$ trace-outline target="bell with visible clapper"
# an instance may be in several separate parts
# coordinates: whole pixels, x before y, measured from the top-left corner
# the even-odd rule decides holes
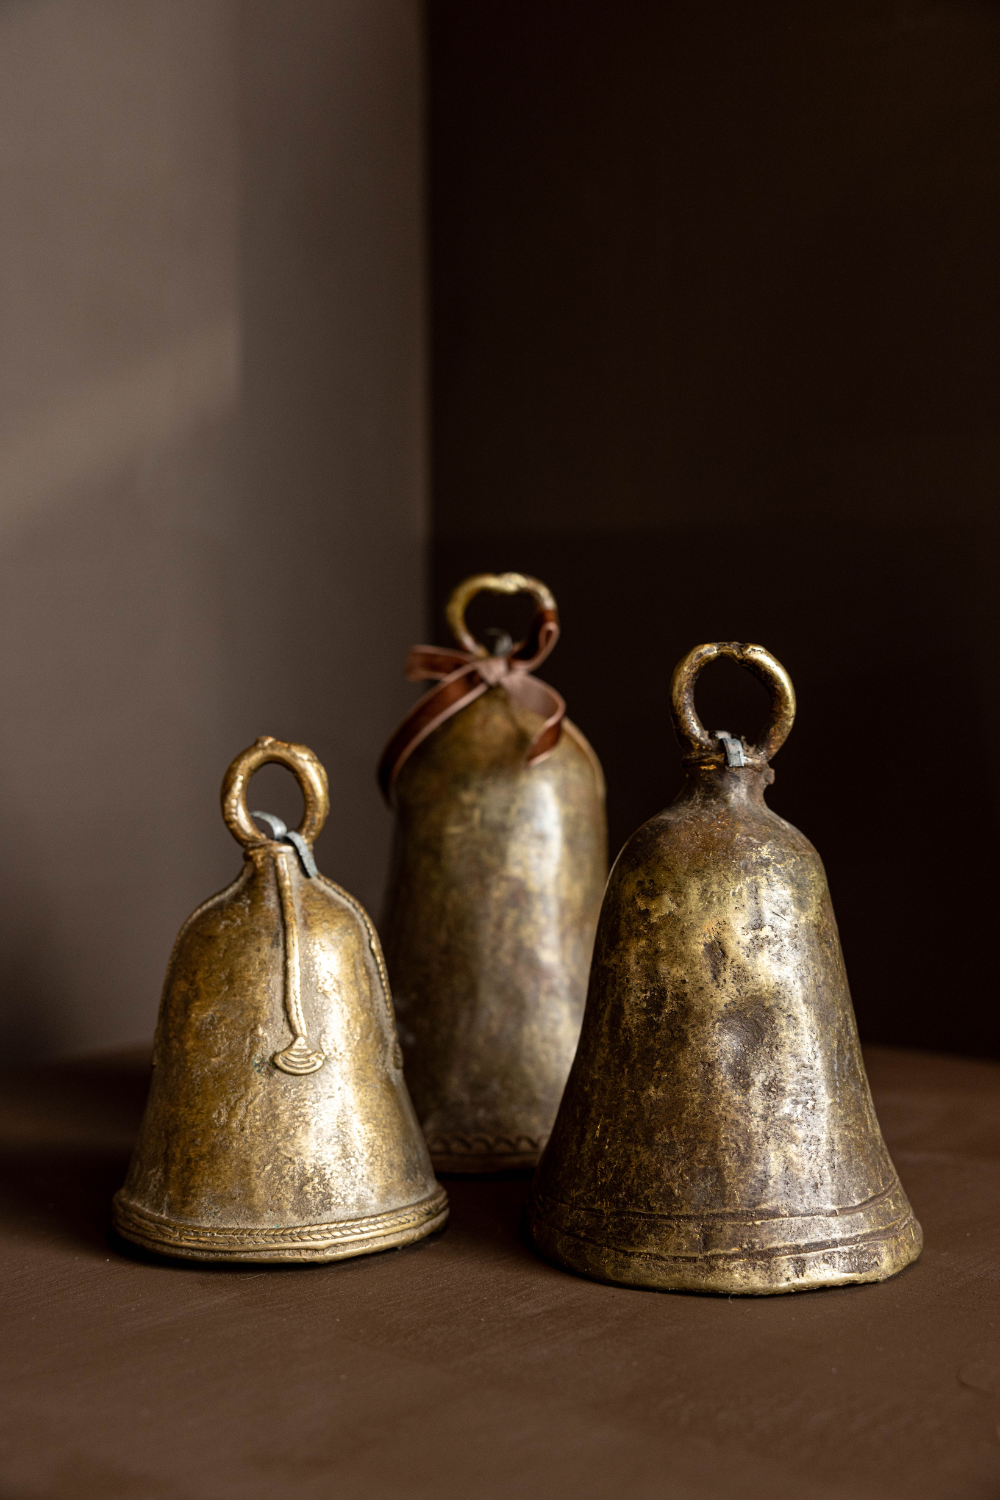
[[[222,787],[223,819],[245,851],[243,871],[231,885],[198,908],[181,929],[168,968],[156,1036],[150,1094],[126,1183],[114,1200],[114,1227],[123,1237],[160,1254],[205,1260],[303,1262],[336,1260],[410,1243],[443,1226],[448,1214],[446,1194],[437,1184],[405,1084],[384,963],[376,933],[360,904],[317,870],[311,847],[329,811],[326,772],[308,748],[263,737],[232,762]],[[298,777],[305,801],[304,819],[295,833],[271,815],[247,811],[248,778],[267,761],[284,764]],[[252,819],[268,824],[270,837]]]
[[[686,783],[674,803],[632,836],[614,867],[603,902],[580,1043],[553,1132],[533,1182],[526,1218],[536,1247],[549,1259],[599,1280],[665,1290],[768,1294],[886,1279],[919,1256],[922,1235],[882,1139],[863,1065],[834,915],[821,860],[806,838],[766,806],[763,791],[774,779],[768,763],[791,730],[796,705],[791,681],[776,659],[760,646],[725,643],[697,647],[677,666],[672,685],[673,717],[685,753]],[[750,745],[724,732],[706,733],[694,709],[694,682],[703,665],[719,656],[731,656],[770,688],[773,715],[759,745]]]

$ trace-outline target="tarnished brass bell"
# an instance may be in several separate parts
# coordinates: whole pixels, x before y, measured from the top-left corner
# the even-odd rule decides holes
[[[154,1070],[147,1107],[125,1185],[114,1200],[114,1226],[123,1237],[163,1254],[210,1261],[329,1261],[411,1243],[445,1224],[447,1197],[436,1181],[405,1085],[384,965],[376,933],[360,904],[316,869],[311,847],[328,813],[325,769],[308,748],[263,737],[231,763],[222,787],[223,819],[246,853],[242,872],[229,887],[200,906],[182,927],[168,967],[154,1049]],[[295,772],[303,792],[306,813],[297,833],[266,813],[252,815],[272,826],[270,839],[254,825],[245,800],[248,779],[265,762],[279,762]]]
[[[447,617],[462,650],[415,647],[407,661],[407,676],[439,679],[398,729],[383,755],[379,780],[398,813],[384,929],[411,1094],[438,1171],[481,1172],[534,1165],[549,1133],[578,1037],[592,946],[606,870],[604,786],[600,765],[583,735],[564,716],[565,704],[555,691],[529,674],[550,652],[559,632],[555,601],[544,583],[511,573],[473,576],[454,590]],[[501,636],[492,655],[470,635],[464,611],[475,593],[532,595],[538,607],[528,637],[517,644]]]
[[[765,806],[764,789],[774,778],[768,764],[793,726],[795,703],[791,682],[780,664],[760,646],[729,643],[699,646],[678,665],[671,702],[688,775],[676,802],[633,835],[615,864],[603,903],[580,1043],[554,1130],[535,1177],[527,1213],[533,1241],[545,1256],[596,1279],[666,1290],[766,1294],[885,1279],[918,1257],[923,1239],[880,1134],[863,1066],[837,930],[821,859],[804,836]],[[707,735],[694,709],[693,686],[703,664],[721,655],[732,657],[760,678],[772,693],[772,717],[759,745],[749,745],[721,731]]]

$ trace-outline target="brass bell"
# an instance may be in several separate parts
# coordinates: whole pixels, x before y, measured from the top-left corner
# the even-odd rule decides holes
[[[605,784],[597,757],[579,730],[564,717],[566,707],[557,692],[531,675],[555,644],[559,631],[556,604],[546,585],[518,573],[470,577],[453,592],[446,612],[461,650],[415,647],[407,661],[407,676],[438,680],[396,731],[381,760],[380,783],[396,811],[394,851],[383,927],[410,1087],[436,1170],[459,1173],[533,1167],[551,1128],[579,1034],[591,952],[606,870]],[[482,591],[533,596],[537,609],[527,638],[519,643],[499,634],[491,653],[470,634],[464,619],[469,600]]]
[[[863,1066],[834,915],[821,860],[804,836],[765,806],[764,790],[774,779],[768,763],[792,729],[796,702],[788,674],[761,646],[724,643],[697,647],[678,665],[672,684],[673,718],[685,755],[686,783],[674,803],[632,835],[614,867],[602,907],[581,1039],[555,1127],[533,1183],[527,1214],[533,1242],[547,1258],[599,1280],[665,1290],[766,1294],[885,1279],[918,1257],[923,1238],[881,1136]],[[759,745],[704,729],[694,708],[694,683],[703,665],[722,654],[741,663],[769,686],[771,719]]]
[[[325,1262],[410,1243],[443,1226],[448,1212],[445,1192],[436,1182],[404,1081],[385,967],[375,931],[360,904],[316,869],[312,848],[329,808],[326,772],[312,751],[264,736],[232,762],[222,786],[222,817],[245,852],[242,872],[230,886],[201,905],[182,927],[169,962],[154,1048],[154,1069],[147,1106],[125,1185],[114,1199],[114,1226],[123,1237],[161,1254],[207,1260]],[[247,809],[246,783],[266,761],[291,768],[302,787],[306,813],[297,833],[267,813],[252,815],[271,825],[272,838],[259,831]]]

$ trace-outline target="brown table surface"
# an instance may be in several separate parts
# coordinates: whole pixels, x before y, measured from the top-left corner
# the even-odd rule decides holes
[[[268,1269],[217,1268],[131,1257],[108,1240],[108,1203],[122,1179],[147,1083],[143,1057],[120,1054],[5,1078],[0,1093],[4,1317],[0,1377],[0,1495],[5,1500],[140,1500],[431,1497],[636,1497],[797,1497],[1000,1497],[1000,1065],[870,1047],[867,1056],[880,1119],[927,1239],[923,1258],[898,1278],[881,1285],[763,1299],[730,1299],[630,1291],[578,1279],[538,1260],[518,1237],[524,1180],[449,1182],[453,1214],[446,1232],[413,1247],[329,1266]]]

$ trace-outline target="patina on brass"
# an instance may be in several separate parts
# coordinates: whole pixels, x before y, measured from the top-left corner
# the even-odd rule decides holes
[[[444,1225],[448,1199],[437,1184],[405,1085],[385,969],[376,933],[359,903],[317,871],[311,850],[328,812],[327,775],[308,748],[263,737],[233,761],[222,786],[223,819],[245,850],[243,871],[231,885],[198,908],[181,929],[168,967],[154,1049],[154,1070],[147,1107],[125,1185],[114,1200],[114,1225],[122,1236],[158,1253],[205,1260],[325,1262],[407,1244]],[[247,781],[266,762],[281,762],[297,775],[306,802],[298,833],[268,839],[256,826],[246,806]],[[278,834],[285,829],[279,820],[258,814]]]
[[[671,687],[674,721],[685,754],[686,783],[674,803],[633,835],[615,864],[603,903],[580,1044],[551,1139],[535,1176],[527,1213],[533,1241],[544,1255],[578,1272],[604,1281],[667,1290],[766,1294],[885,1279],[918,1257],[923,1238],[882,1139],[865,1075],[834,915],[820,858],[804,836],[765,806],[764,790],[774,779],[768,763],[790,731],[796,707],[791,682],[780,664],[760,646],[726,643],[697,647],[679,664]],[[695,678],[704,664],[721,654],[736,659],[763,680],[772,693],[772,718],[758,746],[702,728],[692,701]]]
[[[447,613],[462,652],[416,647],[407,671],[441,679],[394,736],[382,761],[382,786],[393,789],[397,818],[384,930],[409,1086],[438,1171],[486,1172],[533,1166],[550,1131],[578,1037],[593,939],[607,869],[603,774],[593,751],[577,728],[564,719],[561,698],[526,671],[540,661],[559,633],[555,602],[545,585],[520,574],[478,575],[455,589]],[[464,609],[478,591],[532,594],[538,609],[527,641],[501,640],[499,654],[489,655],[465,628]]]

